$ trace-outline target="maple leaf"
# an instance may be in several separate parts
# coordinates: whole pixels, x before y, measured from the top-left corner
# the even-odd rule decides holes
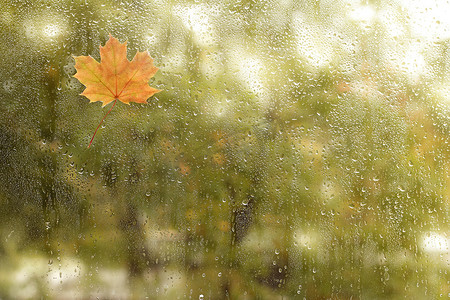
[[[146,103],[148,98],[161,91],[149,86],[148,81],[159,69],[153,65],[153,60],[147,51],[143,52],[137,52],[132,61],[129,61],[126,56],[127,52],[127,42],[121,44],[117,39],[110,35],[104,47],[100,46],[100,53],[101,61],[100,63],[90,56],[80,56],[74,57],[77,73],[73,76],[78,79],[87,88],[80,94],[87,97],[91,102],[102,101],[104,106],[114,101],[113,105],[98,126],[88,147],[90,146],[97,131],[103,121],[115,105],[117,100],[127,104],[131,102]]]
[[[153,88],[148,85],[148,80],[156,74],[158,68],[153,65],[153,60],[147,52],[137,52],[132,61],[129,61],[126,56],[127,50],[126,42],[122,44],[115,38],[111,34],[104,47],[100,47],[101,64],[90,56],[82,56],[74,57],[76,62],[75,66],[77,73],[73,76],[87,87],[81,94],[87,97],[91,102],[102,101],[104,106],[113,101],[118,100],[128,104],[129,102],[146,103],[147,99],[161,90]]]

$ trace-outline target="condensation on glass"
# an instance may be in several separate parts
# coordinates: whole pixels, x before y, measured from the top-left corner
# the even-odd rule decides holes
[[[449,297],[449,273],[450,61],[450,5],[443,1],[234,1],[15,1],[5,0],[0,13],[0,238],[0,299],[436,299]],[[148,50],[159,70],[149,84],[163,91],[148,99],[148,104],[117,104],[102,124],[91,147],[87,148],[95,128],[110,108],[79,95],[85,87],[75,78],[74,56],[89,55],[99,61],[99,49],[111,34],[127,44],[129,60],[138,51]]]

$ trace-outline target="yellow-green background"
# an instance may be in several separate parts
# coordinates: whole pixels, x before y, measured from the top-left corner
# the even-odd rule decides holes
[[[449,297],[449,200],[450,38],[449,5],[441,1],[268,1],[68,1],[0,1],[0,299],[434,299]],[[160,69],[149,85],[164,90],[150,98],[147,105],[118,103],[99,130],[91,148],[86,149],[93,132],[108,108],[79,96],[84,87],[74,78],[73,56],[90,55],[99,60],[99,46],[106,42],[109,33],[127,44],[130,60],[136,51],[148,50]]]

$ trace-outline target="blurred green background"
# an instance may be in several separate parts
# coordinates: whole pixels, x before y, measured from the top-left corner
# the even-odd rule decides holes
[[[449,297],[450,95],[450,5],[441,1],[291,1],[210,1],[112,0],[0,1],[0,299],[436,299]],[[109,108],[78,95],[85,89],[74,77],[74,56],[89,55],[99,60],[99,46],[106,42],[109,33],[128,44],[129,60],[138,51],[148,50],[160,69],[149,85],[164,90],[150,98],[147,105],[118,103],[99,130],[90,149],[86,149],[95,128]]]

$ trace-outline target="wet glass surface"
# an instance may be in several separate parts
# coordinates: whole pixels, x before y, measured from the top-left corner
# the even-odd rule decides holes
[[[449,294],[449,203],[450,37],[449,4],[443,1],[269,1],[14,1],[1,1],[0,20],[0,299],[431,299],[447,298]],[[113,104],[91,103],[81,94],[85,87],[75,78],[75,56],[90,56],[100,61],[99,46],[104,46],[110,34],[128,45],[128,60],[138,51],[148,50],[159,70],[147,83],[160,90],[144,104],[118,102],[100,127],[91,147],[87,147],[97,126]]]

